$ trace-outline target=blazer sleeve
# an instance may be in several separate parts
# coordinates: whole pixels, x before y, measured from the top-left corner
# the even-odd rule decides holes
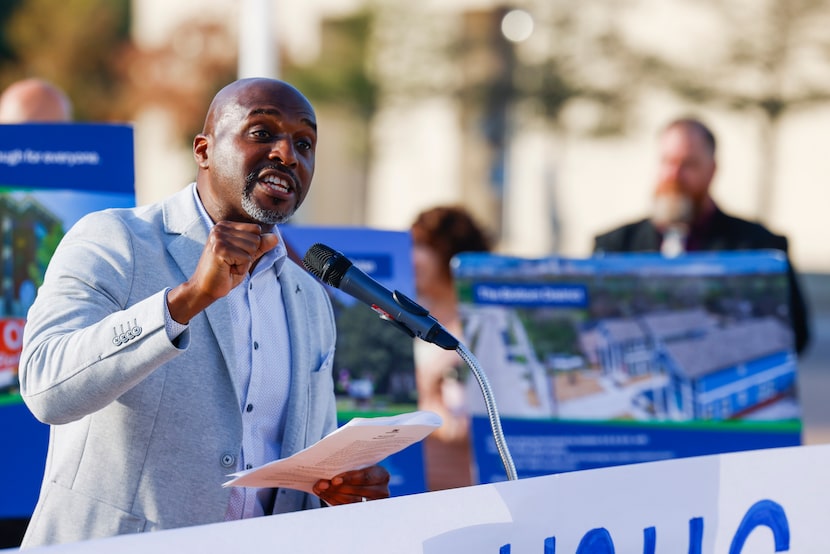
[[[99,212],[85,217],[70,229],[55,252],[27,318],[19,367],[21,395],[33,414],[44,423],[59,424],[77,420],[106,406],[141,381],[162,364],[180,354],[190,341],[188,330],[175,345],[166,336],[164,315],[165,289],[130,304],[130,296],[137,269],[132,251],[130,231],[121,219],[109,212]],[[149,271],[154,265],[148,261],[142,271]]]

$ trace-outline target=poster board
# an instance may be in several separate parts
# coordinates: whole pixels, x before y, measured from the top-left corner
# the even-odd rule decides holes
[[[669,259],[656,254],[618,254],[586,259],[520,259],[488,254],[464,254],[457,258],[454,269],[461,302],[466,344],[480,361],[493,389],[509,448],[520,477],[707,454],[800,444],[801,415],[796,388],[796,360],[789,317],[786,260],[780,251],[697,253]],[[473,418],[473,439],[479,483],[506,479],[475,380],[468,379],[468,397]]]
[[[338,422],[342,425],[354,417],[388,416],[417,410],[413,344],[413,339],[377,315],[371,308],[338,289],[326,285],[334,310],[337,329],[337,343],[333,370],[338,410]],[[292,258],[302,265],[302,259],[309,248],[316,243],[321,243],[341,253],[358,268],[389,290],[398,290],[414,298],[414,282],[411,252],[411,238],[408,232],[372,229],[361,227],[335,227],[284,225],[280,229]],[[381,462],[390,473],[390,490],[394,495],[418,493],[426,490],[422,444],[418,442]]]
[[[0,471],[5,477],[4,494],[0,495],[0,518],[28,517],[34,508],[44,469],[49,427],[37,422],[22,402],[18,388],[17,371],[26,313],[34,298],[52,253],[68,228],[88,212],[111,207],[131,207],[135,205],[133,131],[129,125],[68,123],[30,123],[18,125],[0,125],[0,326],[0,443],[7,454],[0,461]]]

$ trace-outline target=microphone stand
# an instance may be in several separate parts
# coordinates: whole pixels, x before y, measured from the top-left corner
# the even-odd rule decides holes
[[[501,425],[500,418],[489,382],[485,374],[481,369],[477,360],[465,345],[459,341],[456,351],[469,367],[476,379],[482,392],[495,443],[506,472],[508,480],[515,480],[518,478],[514,463],[508,449]]]

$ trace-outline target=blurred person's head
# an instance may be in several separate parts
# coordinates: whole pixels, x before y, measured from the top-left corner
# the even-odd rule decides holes
[[[419,295],[428,294],[436,287],[445,287],[452,284],[450,261],[453,256],[462,252],[480,252],[489,251],[492,247],[490,239],[484,231],[464,208],[456,206],[440,206],[423,211],[416,218],[411,227],[411,234],[413,242],[413,261],[416,291]]]
[[[700,120],[689,118],[673,120],[663,130],[659,139],[659,163],[652,218],[656,226],[664,226],[676,223],[689,223],[696,217],[703,213],[710,201],[709,191],[716,169],[715,151],[716,143],[713,133]]]
[[[15,82],[6,88],[0,97],[0,123],[9,124],[35,122],[67,122],[72,120],[72,104],[66,94],[59,88],[44,80],[35,78],[30,78]]]

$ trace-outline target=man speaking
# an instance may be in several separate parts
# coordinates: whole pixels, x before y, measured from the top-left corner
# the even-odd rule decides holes
[[[314,110],[306,98],[288,83],[267,79],[246,79],[229,84],[216,95],[207,113],[203,131],[193,140],[193,154],[198,167],[196,182],[158,204],[131,209],[108,210],[87,215],[68,232],[53,257],[27,321],[20,364],[21,394],[34,415],[52,426],[43,486],[23,547],[211,523],[316,507],[388,497],[388,472],[377,465],[316,482],[313,495],[287,489],[222,488],[228,474],[294,454],[336,429],[336,411],[331,372],[336,339],[332,309],[321,285],[289,259],[278,228],[301,205],[311,187],[318,131]]]

